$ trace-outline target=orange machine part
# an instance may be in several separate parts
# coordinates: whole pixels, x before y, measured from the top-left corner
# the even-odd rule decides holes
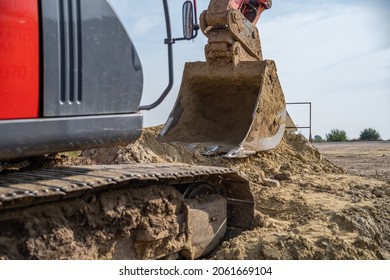
[[[0,0],[0,119],[36,118],[39,114],[39,31],[38,8],[37,0]]]

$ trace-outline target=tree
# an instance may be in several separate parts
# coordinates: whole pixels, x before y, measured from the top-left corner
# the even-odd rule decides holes
[[[326,134],[326,141],[331,142],[340,142],[348,140],[346,133],[344,130],[334,129],[333,128],[329,134]]]
[[[360,135],[359,140],[364,141],[376,141],[381,140],[380,134],[374,129],[370,128],[367,128],[360,132]]]
[[[313,141],[316,142],[323,142],[324,141],[322,137],[319,135],[315,135]]]

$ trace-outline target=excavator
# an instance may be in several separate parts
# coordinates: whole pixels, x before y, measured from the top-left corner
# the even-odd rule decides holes
[[[153,109],[161,103],[172,88],[173,80],[172,45],[179,40],[191,40],[197,36],[199,27],[209,41],[205,48],[206,62],[186,62],[178,99],[158,138],[162,141],[204,147],[205,155],[222,155],[229,158],[244,157],[276,146],[282,137],[285,125],[285,102],[277,76],[274,62],[262,59],[259,36],[256,24],[262,12],[272,7],[271,0],[211,0],[207,10],[202,13],[198,25],[196,0],[183,3],[183,37],[172,38],[168,4],[167,0],[162,0],[166,22],[169,82],[161,97],[151,105],[140,105],[143,87],[143,70],[136,48],[108,0],[0,0],[0,259],[51,259],[53,251],[64,250],[64,258],[73,259],[87,258],[77,244],[84,243],[94,258],[132,259],[199,258],[207,255],[227,236],[252,227],[254,216],[254,199],[247,180],[228,168],[182,164],[141,164],[60,166],[45,168],[35,165],[37,159],[60,152],[129,144],[141,136],[143,125],[142,111]],[[65,241],[56,232],[71,232]],[[28,162],[28,165],[15,165],[14,162]],[[75,240],[70,246],[69,239]]]

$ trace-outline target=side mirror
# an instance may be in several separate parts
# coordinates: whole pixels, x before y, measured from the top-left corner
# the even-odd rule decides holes
[[[193,15],[193,5],[191,1],[186,1],[183,5],[182,9],[183,27],[183,37],[188,40],[192,39],[193,35],[194,28]]]
[[[198,24],[196,22],[196,7],[195,10],[195,23],[194,20],[194,7],[192,2],[190,1],[185,1],[182,8],[183,26],[183,35],[184,39],[189,40],[195,38],[197,35],[197,31],[199,28]]]

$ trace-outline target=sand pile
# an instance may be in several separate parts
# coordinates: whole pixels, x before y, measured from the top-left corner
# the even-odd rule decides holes
[[[221,244],[208,258],[213,259],[390,259],[390,182],[381,180],[348,174],[325,158],[302,136],[287,133],[278,147],[272,151],[262,152],[244,159],[225,159],[219,156],[209,157],[203,156],[201,149],[191,149],[178,145],[161,143],[155,138],[160,127],[145,129],[142,137],[136,142],[128,146],[89,150],[81,153],[59,154],[51,161],[50,165],[120,164],[127,163],[158,163],[173,162],[230,167],[249,180],[255,199],[255,227]],[[150,190],[146,190],[139,196],[126,192],[116,196],[114,192],[103,193],[48,205],[15,210],[0,218],[0,259],[78,259],[131,258],[138,248],[131,249],[121,241],[129,238],[134,230],[140,227],[147,230],[148,234],[142,233],[141,238],[160,233],[162,225],[166,233],[178,231],[173,220],[164,224],[156,221],[167,221],[180,206],[165,200],[167,196],[152,186]],[[145,251],[150,257],[162,255],[169,247],[180,246],[180,240],[168,244],[156,242],[147,250],[138,250],[140,254]],[[148,207],[150,198],[161,207]],[[168,213],[158,209],[169,209]]]
[[[138,162],[147,163],[170,162],[178,162],[203,165],[224,166],[233,168],[250,181],[252,190],[256,198],[256,227],[224,243],[208,258],[215,259],[390,259],[390,185],[386,182],[347,174],[341,169],[322,157],[318,150],[300,135],[286,134],[281,144],[274,150],[260,153],[245,159],[225,159],[221,157],[206,157],[202,155],[202,150],[196,149],[191,150],[179,145],[162,143],[155,139],[160,127],[146,128],[141,139],[129,146],[84,151],[78,159],[62,159],[62,164],[71,163],[116,164]]]

